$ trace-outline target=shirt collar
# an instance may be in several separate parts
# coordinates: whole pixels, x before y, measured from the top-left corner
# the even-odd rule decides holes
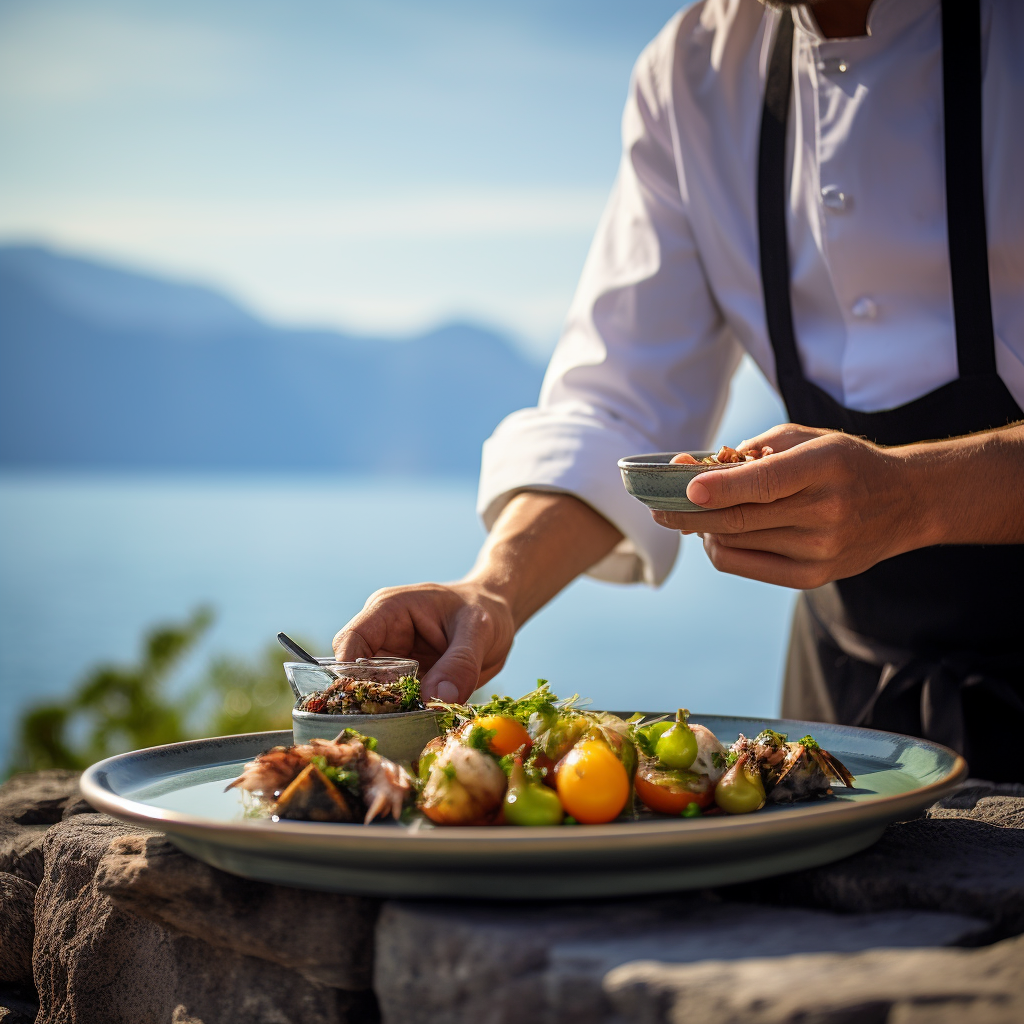
[[[882,42],[892,39],[926,12],[937,6],[940,0],[874,0],[868,12],[867,25],[867,36]],[[810,11],[808,4],[802,4],[794,8],[794,17],[796,25],[816,43],[834,42],[839,40],[828,40],[821,32],[816,20]]]

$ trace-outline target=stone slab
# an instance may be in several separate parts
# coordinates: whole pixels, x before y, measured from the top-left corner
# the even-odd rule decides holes
[[[12,874],[37,884],[42,877],[43,867],[43,845],[48,825],[43,824],[23,825],[7,817],[0,816],[0,871]]]
[[[603,987],[613,1010],[608,1024],[680,1024],[705,1020],[720,1024],[981,1024],[1019,1024],[1024,1018],[1024,938],[1013,938],[980,950],[888,949],[843,956],[825,954],[676,965],[650,961],[625,964],[610,971]]]
[[[371,1024],[378,1017],[372,991],[347,991],[312,980],[298,971],[254,954],[268,938],[256,932],[249,952],[213,942],[203,936],[203,902],[218,894],[211,882],[177,889],[178,899],[194,898],[198,924],[190,928],[194,935],[119,905],[110,892],[135,893],[128,899],[142,902],[151,868],[145,856],[150,840],[158,851],[164,838],[99,814],[79,814],[51,827],[44,846],[45,872],[37,893],[34,974],[40,1002],[38,1024],[62,1024],[67,1021],[137,1024],[144,1021],[169,1021],[173,1024],[280,1024],[300,1020],[305,1024]],[[298,913],[279,923],[276,937],[286,938],[299,950],[308,940],[307,921]],[[344,934],[328,936],[338,961],[363,953],[348,946]],[[269,916],[248,918],[254,928],[270,924]],[[302,914],[315,914],[316,907],[303,903]],[[99,884],[100,864],[104,864],[104,889]],[[237,920],[246,920],[241,908],[235,907]],[[283,913],[287,906],[278,902],[276,910]],[[246,889],[241,897],[259,896]],[[325,939],[322,930],[315,933],[318,941]]]
[[[858,854],[829,865],[720,890],[725,898],[857,913],[897,909],[918,909],[965,915],[989,920],[991,927],[978,941],[990,941],[1024,932],[1024,830],[969,817],[926,817],[889,826],[877,844]]]
[[[374,930],[380,901],[361,897],[314,892],[247,880],[218,870],[181,852],[161,835],[132,835],[114,839],[97,867],[96,888],[121,908],[220,948],[259,958],[296,971],[315,982],[356,993],[371,987]]]
[[[496,1024],[525,1020],[563,1024],[588,1024],[609,1019],[613,1010],[603,989],[603,978],[614,968],[629,961],[653,958],[683,963],[711,958],[743,958],[815,951],[855,952],[879,946],[903,947],[934,946],[965,941],[986,928],[985,922],[957,915],[916,912],[879,913],[851,916],[811,910],[781,910],[764,906],[724,903],[704,895],[598,904],[553,904],[528,907],[491,904],[454,906],[450,904],[390,902],[382,910],[377,935],[376,987],[383,1020],[389,1024],[452,1024],[481,1021]]]
[[[16,774],[0,786],[0,815],[23,825],[48,825],[60,821],[66,806],[81,800],[78,782],[81,772],[61,769]]]
[[[0,873],[0,984],[17,986],[32,985],[32,959],[34,932],[34,904],[36,887],[32,882],[8,873]]]

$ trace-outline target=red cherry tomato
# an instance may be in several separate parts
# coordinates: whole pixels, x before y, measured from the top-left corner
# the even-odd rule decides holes
[[[678,815],[692,802],[705,809],[714,803],[714,786],[709,777],[684,770],[662,770],[649,765],[641,765],[634,778],[634,788],[637,797],[651,810],[668,815]]]

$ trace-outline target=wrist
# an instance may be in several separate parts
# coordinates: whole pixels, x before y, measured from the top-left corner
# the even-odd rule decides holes
[[[907,537],[906,550],[950,543],[950,538],[956,531],[955,524],[963,509],[962,481],[954,470],[955,459],[944,442],[925,442],[900,447],[892,451],[901,483],[902,500],[899,512]]]

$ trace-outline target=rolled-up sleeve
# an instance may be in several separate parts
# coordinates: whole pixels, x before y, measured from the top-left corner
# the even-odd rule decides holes
[[[523,490],[550,490],[577,495],[618,527],[625,537],[612,554],[591,568],[588,574],[608,581],[659,584],[668,576],[678,552],[679,534],[655,525],[647,508],[625,492],[616,463],[620,457],[648,452],[706,448],[720,419],[740,352],[711,296],[689,226],[672,119],[672,73],[681,16],[677,16],[641,56],[634,70],[623,120],[623,155],[615,185],[597,230],[566,323],[546,374],[537,407],[518,411],[502,421],[484,447],[477,508],[488,530],[512,495]]]

